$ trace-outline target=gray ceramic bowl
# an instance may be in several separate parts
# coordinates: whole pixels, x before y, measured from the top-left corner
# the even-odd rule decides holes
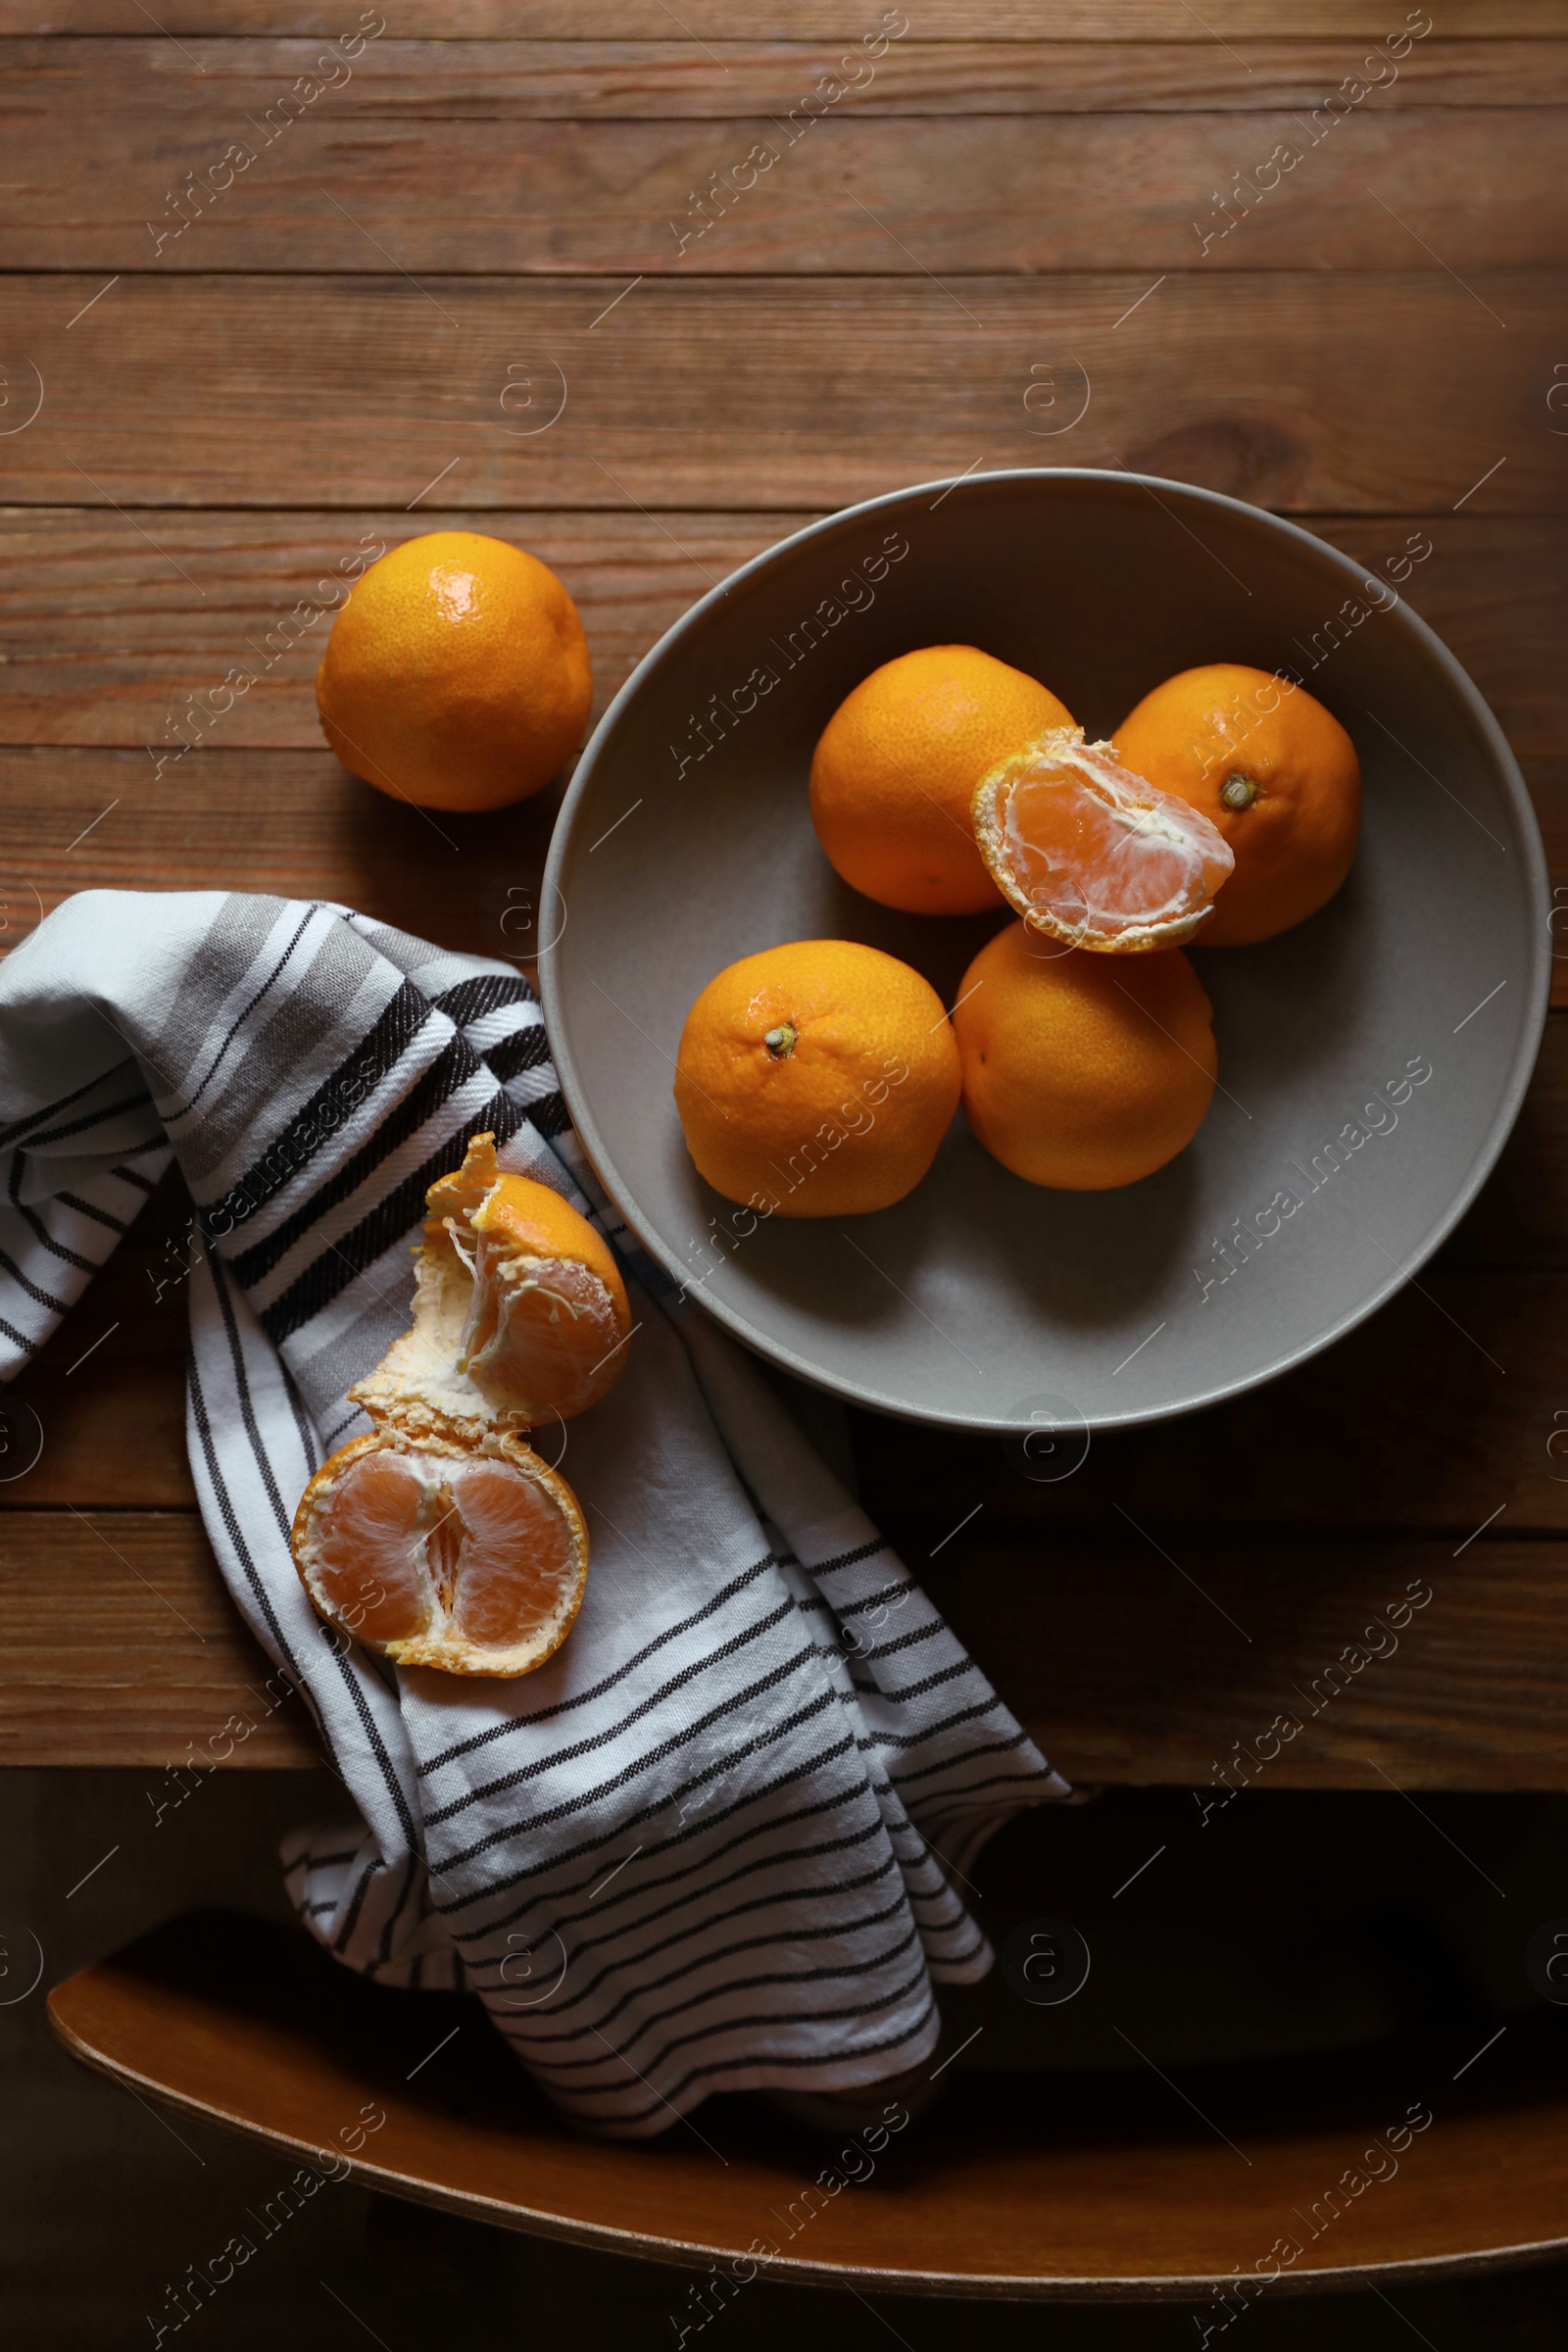
[[[1230,499],[1163,479],[1066,470],[1003,472],[926,485],[856,507],[781,542],[697,605],[648,656],[606,712],[567,792],[546,872],[542,987],[562,1086],[586,1151],[646,1249],[722,1323],[766,1357],[849,1400],[966,1430],[1138,1423],[1246,1391],[1323,1348],[1374,1310],[1431,1254],[1478,1192],[1515,1118],[1541,1039],[1550,969],[1545,865],[1529,800],[1502,734],[1463,670],[1397,595],[1422,578],[1404,527],[1390,523],[1388,555],[1365,570],[1290,523]],[[752,1224],[703,1184],[685,1152],[671,1095],[673,1058],[686,1011],[704,983],[732,959],[789,939],[839,936],[874,944],[919,967],[950,1003],[967,960],[1001,918],[932,919],[886,910],[842,885],[815,844],[806,791],[814,741],[850,687],[898,653],[938,642],[970,642],[1049,683],[1092,733],[1109,733],[1143,693],[1178,669],[1219,659],[1295,671],[1353,735],[1366,780],[1361,846],[1348,885],[1316,918],[1261,947],[1193,952],[1214,1006],[1221,1086],[1194,1145],[1151,1179],[1097,1196],[1035,1189],[988,1158],[957,1116],[928,1178],[898,1207],[858,1218]]]

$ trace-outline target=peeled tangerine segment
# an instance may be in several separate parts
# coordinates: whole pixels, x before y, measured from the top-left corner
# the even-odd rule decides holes
[[[544,1663],[564,1639],[581,1600],[587,1566],[587,1538],[571,1488],[515,1438],[490,1439],[478,1452],[438,1440],[419,1445],[379,1434],[351,1441],[312,1480],[295,1517],[294,1549],[302,1578],[317,1611],[366,1645],[403,1664],[498,1677],[521,1675]]]
[[[974,806],[975,834],[989,870],[1007,899],[1031,926],[1085,951],[1142,953],[1179,945],[1198,932],[1234,864],[1233,852],[1216,827],[1199,809],[1152,785],[1123,764],[1109,743],[1087,744],[1078,728],[1048,731],[991,771],[977,789]]]

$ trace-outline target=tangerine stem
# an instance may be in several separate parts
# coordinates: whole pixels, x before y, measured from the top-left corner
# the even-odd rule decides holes
[[[798,1041],[798,1032],[794,1025],[786,1020],[764,1034],[763,1042],[772,1059],[786,1058],[793,1051]]]
[[[1254,780],[1238,771],[1228,776],[1218,795],[1223,805],[1230,809],[1239,811],[1250,808],[1257,796],[1258,786]]]

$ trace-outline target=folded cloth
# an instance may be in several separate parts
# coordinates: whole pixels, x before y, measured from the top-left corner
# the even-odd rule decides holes
[[[782,1409],[753,1361],[636,1250],[575,1150],[534,995],[510,966],[439,950],[343,908],[256,896],[88,892],[53,912],[0,969],[0,1376],[26,1362],[105,1259],[173,1151],[194,1200],[188,1444],[204,1522],[233,1601],[313,1713],[353,1813],[285,1844],[286,1880],[304,1922],[338,1959],[385,1983],[471,1989],[552,2099],[592,2131],[655,2134],[718,2089],[848,2090],[920,2064],[937,2041],[934,1983],[977,1980],[993,1955],[955,1888],[987,1837],[1016,1808],[1068,1793],[941,1618]],[[635,1327],[622,1379],[592,1412],[535,1436],[580,1495],[592,1537],[587,1594],[569,1641],[542,1670],[511,1682],[397,1670],[316,1618],[290,1560],[291,1514],[324,1454],[368,1425],[344,1394],[408,1324],[423,1193],[488,1128],[506,1165],[549,1184],[600,1221],[627,1265]]]

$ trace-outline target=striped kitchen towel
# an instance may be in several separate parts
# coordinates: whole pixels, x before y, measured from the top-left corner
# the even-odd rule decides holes
[[[975,1664],[787,1416],[752,1360],[651,1266],[599,1198],[571,1137],[535,997],[509,966],[441,951],[335,906],[241,895],[91,892],[51,913],[0,969],[0,1373],[19,1370],[92,1278],[173,1152],[195,1202],[187,1441],[204,1521],[236,1606],[312,1712],[350,1802],[340,1820],[288,1841],[287,1882],[304,1922],[338,1958],[385,1983],[471,1989],[550,2096],[590,2129],[620,2135],[654,2134],[717,2089],[849,2090],[920,2063],[937,2041],[934,1983],[977,1980],[992,1954],[956,1890],[985,1838],[1016,1808],[1067,1793]],[[637,1326],[623,1379],[588,1415],[535,1435],[581,1497],[593,1544],[586,1598],[569,1641],[540,1672],[505,1683],[393,1669],[316,1618],[293,1568],[287,1538],[298,1495],[325,1453],[368,1425],[345,1395],[407,1325],[423,1193],[488,1128],[507,1166],[543,1180],[600,1219],[627,1265]]]

